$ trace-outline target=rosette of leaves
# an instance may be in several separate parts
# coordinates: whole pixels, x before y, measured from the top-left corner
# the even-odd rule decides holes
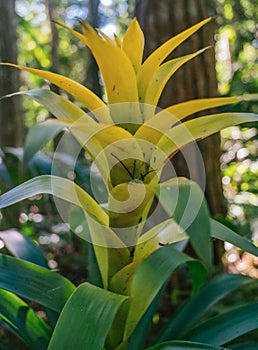
[[[170,106],[164,110],[157,110],[159,98],[166,83],[182,65],[208,49],[204,48],[186,56],[165,61],[171,52],[186,39],[212,19],[208,18],[167,41],[143,61],[144,37],[136,19],[132,21],[122,41],[115,35],[114,41],[101,32],[82,22],[82,34],[59,23],[89,47],[99,67],[104,83],[107,103],[84,86],[68,78],[52,72],[12,64],[8,64],[37,75],[60,87],[82,104],[82,108],[49,90],[41,89],[19,92],[29,95],[49,110],[57,118],[48,120],[30,129],[25,147],[25,162],[58,133],[65,128],[71,132],[95,163],[106,187],[107,195],[107,206],[100,205],[96,199],[71,180],[53,175],[36,177],[0,196],[0,209],[39,193],[49,193],[81,208],[83,215],[83,229],[78,235],[92,244],[100,277],[99,286],[95,286],[87,282],[74,289],[63,308],[51,304],[62,295],[63,283],[67,288],[67,281],[57,279],[54,289],[49,278],[49,272],[10,258],[2,257],[2,269],[7,264],[7,273],[20,283],[18,291],[4,278],[0,288],[35,301],[35,291],[41,292],[36,301],[48,308],[61,313],[51,337],[48,329],[44,334],[45,338],[49,337],[48,350],[77,348],[78,349],[105,350],[139,349],[143,347],[145,330],[151,322],[152,316],[163,289],[173,271],[183,264],[188,266],[192,281],[195,298],[209,297],[199,314],[193,303],[189,302],[187,317],[184,311],[171,321],[153,349],[222,349],[221,346],[256,327],[257,304],[247,305],[223,315],[220,319],[212,319],[203,324],[193,317],[193,322],[189,322],[193,315],[202,315],[209,306],[242,283],[240,276],[233,285],[227,284],[224,293],[211,289],[198,291],[212,268],[212,238],[226,240],[257,256],[257,247],[221,224],[211,219],[201,190],[198,185],[185,178],[173,178],[162,182],[161,173],[166,163],[186,144],[206,137],[226,127],[258,119],[257,115],[249,113],[232,113],[212,114],[186,121],[186,117],[197,112],[231,103],[236,103],[249,97],[214,98],[193,100]],[[155,197],[166,212],[166,218],[157,224],[150,221]],[[197,258],[192,258],[178,249],[176,243],[190,241]],[[25,283],[21,276],[31,270],[31,280],[40,278],[41,284]],[[236,326],[220,336],[216,324],[220,324],[223,330],[230,322]],[[11,314],[2,312],[2,317],[7,321]],[[55,297],[50,292],[56,288],[60,290]],[[45,299],[49,292],[52,297],[51,302]],[[245,321],[247,311],[249,322]],[[177,329],[173,322],[179,322]]]

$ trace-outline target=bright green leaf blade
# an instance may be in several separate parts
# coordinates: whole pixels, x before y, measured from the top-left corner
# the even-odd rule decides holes
[[[200,350],[227,350],[227,349],[223,347],[214,346],[207,344],[193,342],[185,341],[169,341],[171,342],[167,342],[160,344],[159,344],[153,347],[148,348],[145,350],[193,350],[191,349]]]
[[[69,202],[83,208],[90,215],[96,220],[104,225],[108,223],[108,217],[104,210],[100,207],[90,195],[72,181],[64,178],[48,175],[43,175],[34,178],[30,180],[3,194],[0,198],[0,208],[6,207],[35,195],[45,193],[51,194],[59,198]]]
[[[32,157],[40,150],[50,141],[56,136],[67,126],[67,122],[62,122],[58,120],[53,119],[49,119],[44,122],[34,125],[30,128],[26,138],[24,149],[24,162],[27,164]]]
[[[167,245],[156,251],[147,258],[141,264],[136,270],[133,277],[130,295],[132,299],[129,309],[126,326],[125,328],[124,339],[125,340],[131,335],[138,323],[162,287],[176,268],[182,264],[187,263],[197,263],[195,260],[177,250],[171,245]],[[205,271],[200,263],[199,275],[205,275]]]
[[[23,301],[20,298],[13,294],[4,290],[0,289],[0,316],[23,340],[27,344],[31,350],[43,350],[47,349],[51,334],[51,331],[49,327],[42,319],[38,317],[36,313]]]
[[[232,230],[228,227],[213,219],[210,219],[211,227],[211,236],[214,238],[219,239],[223,241],[226,241],[242,249],[247,252],[256,256],[258,256],[258,248],[244,237],[241,236]]]
[[[223,113],[217,114],[209,115],[193,119],[184,123],[178,125],[172,128],[166,133],[161,138],[157,145],[160,155],[160,149],[169,157],[173,156],[178,150],[178,149],[195,140],[200,140],[205,138],[227,127],[240,124],[242,123],[258,121],[258,115],[251,113]],[[153,155],[153,159],[158,155],[154,151]],[[160,163],[165,161],[165,159],[160,159]]]
[[[58,321],[49,345],[48,350],[56,350],[60,349],[64,350],[77,349],[81,349],[100,350],[104,348],[104,344],[113,321],[119,307],[127,298],[127,297],[112,293],[92,285],[88,283],[84,283],[77,288],[68,301],[63,310]]]
[[[169,216],[173,218],[180,226],[183,232],[186,232],[190,239],[192,246],[200,258],[210,267],[212,263],[212,249],[210,235],[210,231],[209,212],[204,197],[203,193],[197,184],[185,178],[175,178],[155,186],[154,190],[159,198],[160,202]]]
[[[48,268],[48,264],[46,259],[40,250],[38,246],[30,239],[15,229],[4,231],[0,231],[0,239],[4,242],[5,246],[9,251],[13,255],[18,258],[34,263],[43,267]]]
[[[27,299],[38,303],[46,307],[55,311],[60,312],[69,297],[75,288],[71,282],[62,276],[49,270],[34,264],[18,259],[6,255],[0,254],[0,288],[7,290]]]
[[[155,341],[156,344],[170,339],[174,339],[190,329],[195,323],[199,321],[204,314],[209,311],[212,306],[231,292],[249,283],[253,282],[253,280],[247,276],[239,275],[224,274],[212,280],[203,287],[196,296],[190,298],[178,311],[170,320]]]
[[[214,317],[208,320],[201,323],[189,331],[188,333],[184,334],[184,339],[212,344],[213,345],[222,345],[227,343],[237,338],[246,333],[258,328],[258,303],[253,303],[243,306],[239,307]]]

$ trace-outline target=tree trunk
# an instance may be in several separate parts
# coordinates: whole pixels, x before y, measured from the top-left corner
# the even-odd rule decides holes
[[[20,98],[17,96],[10,100],[4,100],[0,102],[0,146],[12,146],[19,147],[23,145],[24,125],[21,110]],[[17,42],[16,44],[17,36],[17,17],[15,11],[15,0],[9,0],[7,1],[0,1],[0,30],[1,34],[0,41],[0,62],[6,62],[17,63]],[[12,67],[2,67],[0,69],[0,96],[3,96],[9,93],[18,91],[20,86],[20,79],[19,70]]]
[[[136,1],[136,15],[145,34],[145,57],[167,40],[190,26],[195,24],[205,18],[215,14],[215,7],[213,1],[205,0],[152,0],[139,1]],[[217,94],[217,86],[215,68],[214,50],[210,49],[180,68],[168,83],[161,98],[159,105],[163,108],[173,104],[192,99],[207,97],[215,97]],[[204,160],[206,175],[206,196],[210,210],[212,215],[223,214],[226,212],[220,177],[220,136],[218,134],[198,143],[200,149]],[[182,56],[196,51],[208,45],[214,45],[214,35],[215,23],[213,22],[205,26],[176,49],[173,57]],[[189,170],[182,154],[178,154],[173,160],[173,165],[178,176],[189,176]],[[203,178],[197,163],[196,169],[191,169],[195,179],[202,186]],[[187,151],[191,153],[191,158],[195,159],[195,150],[192,146],[188,146]]]
[[[87,52],[87,70],[85,78],[85,85],[98,96],[102,98],[102,90],[99,81],[99,70],[95,60],[89,49]],[[99,16],[98,9],[100,1],[98,0],[89,0],[88,3],[88,9],[89,13],[88,14],[87,21],[91,26],[95,28],[99,27]]]

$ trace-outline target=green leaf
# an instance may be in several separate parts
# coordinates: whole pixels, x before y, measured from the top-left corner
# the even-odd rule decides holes
[[[214,238],[229,242],[230,243],[242,249],[247,252],[256,256],[258,256],[258,248],[252,243],[232,230],[228,227],[213,219],[210,219],[211,227],[211,236]]]
[[[230,346],[231,350],[257,350],[258,348],[258,342],[240,342],[242,343],[235,344]]]
[[[185,304],[181,307],[171,319],[160,334],[155,341],[155,344],[166,340],[178,338],[182,333],[187,331],[200,320],[203,315],[210,310],[213,305],[233,291],[245,285],[254,281],[250,277],[239,275],[224,274],[213,279],[204,286],[201,289],[197,295],[187,300]]]
[[[5,246],[11,254],[18,258],[34,263],[43,267],[48,268],[48,264],[46,259],[41,252],[39,247],[30,239],[15,229],[4,231],[0,231],[0,239],[4,242]]]
[[[118,309],[123,302],[128,298],[117,294],[115,294],[87,283],[83,283],[74,292],[68,301],[63,310],[58,321],[49,345],[48,350],[56,350],[60,349],[64,350],[77,349],[82,349],[99,350],[103,349],[108,333]]]
[[[88,212],[93,218],[104,225],[108,223],[108,217],[104,210],[99,206],[91,196],[80,187],[72,181],[64,178],[48,175],[43,175],[34,178],[14,188],[0,196],[0,208],[6,207],[35,195],[45,193],[51,194],[61,199],[65,200],[82,208]]]
[[[62,131],[67,124],[67,122],[62,122],[58,120],[53,119],[49,119],[41,123],[33,125],[29,130],[26,139],[24,149],[24,161],[26,165],[34,155],[40,150],[50,141]]]
[[[210,231],[209,212],[204,197],[203,193],[197,184],[187,179],[178,177],[180,178],[174,178],[154,187],[154,190],[159,198],[160,202],[169,216],[173,218],[180,226],[183,232],[186,232],[190,239],[192,246],[200,258],[210,267],[212,264],[212,248],[210,236]]]
[[[21,91],[6,95],[4,98],[12,97],[18,95],[27,95],[31,97],[36,101],[43,106],[52,114],[59,119],[67,119],[76,120],[83,116],[86,113],[82,109],[67,99],[55,93],[50,90],[44,89],[32,89],[34,90]]]
[[[193,342],[183,341],[169,341],[171,342],[167,342],[160,344],[159,344],[153,347],[148,348],[145,350],[193,350],[191,349],[200,350],[227,350],[226,348],[218,347],[219,346],[214,346],[207,344]]]
[[[171,245],[167,245],[156,251],[147,258],[141,264],[136,270],[133,276],[130,295],[132,299],[131,302],[128,313],[124,336],[124,340],[128,338],[132,333],[140,320],[162,287],[167,281],[174,270],[182,264],[189,263],[196,263],[198,262],[177,250]],[[199,263],[199,275],[205,275],[205,271],[202,265]]]
[[[239,307],[229,311],[221,314],[199,324],[184,335],[184,339],[194,341],[207,343],[215,345],[222,345],[231,341],[237,338],[246,333],[258,328],[258,302]]]
[[[22,338],[25,343],[29,346],[31,350],[42,350],[47,349],[51,334],[51,331],[48,325],[23,301],[15,295],[9,292],[0,289],[0,316],[14,331],[18,335]]]
[[[46,307],[55,311],[60,312],[69,297],[75,288],[72,283],[61,275],[39,266],[7,255],[0,254],[0,288],[4,289],[27,299],[38,303]]]

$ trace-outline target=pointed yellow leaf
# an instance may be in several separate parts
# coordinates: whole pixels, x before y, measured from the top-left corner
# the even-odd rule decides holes
[[[177,58],[169,61],[161,65],[156,71],[152,77],[146,90],[146,94],[145,94],[143,102],[155,106],[157,105],[162,92],[166,84],[171,77],[181,66],[195,57],[202,53],[210,47],[205,48],[200,50],[192,54],[182,57]]]
[[[244,100],[244,97],[221,97],[217,98],[211,98],[191,100],[174,105],[162,110],[152,117],[137,130],[135,137],[157,144],[157,143],[164,133],[165,133],[175,124],[182,120],[188,116],[201,111],[222,106],[229,104],[238,103],[242,100]]]
[[[97,28],[96,30],[97,32],[100,36],[101,37],[108,43],[111,45],[114,45],[114,43],[108,35],[107,35],[101,30]]]
[[[182,120],[188,116],[204,110],[218,107],[230,104],[238,103],[242,101],[242,97],[232,96],[234,97],[228,97],[208,98],[192,100],[180,103],[166,108],[166,111],[175,117],[179,120]],[[161,111],[161,115],[158,114],[154,117],[158,117],[162,118],[162,113]],[[172,126],[172,122],[171,124],[166,127]]]
[[[133,66],[136,73],[137,73],[142,63],[142,59],[144,46],[144,36],[142,31],[137,20],[136,21],[136,17],[131,23],[126,32],[122,43],[122,48],[129,58],[132,63]]]
[[[122,49],[112,43],[112,44],[108,41],[103,40],[89,24],[81,22],[84,33],[83,35],[64,25],[58,22],[59,24],[85,43],[90,49],[95,58],[101,72],[104,81],[109,104],[121,102],[138,102],[138,93],[136,77],[133,67],[128,57]]]
[[[93,28],[86,23],[82,23],[82,27],[85,35],[87,44],[93,54],[100,69],[104,81],[109,104],[124,102],[138,102],[138,94],[136,76],[131,63],[129,59],[122,49],[116,46],[102,40]]]
[[[165,134],[161,138],[157,145],[158,149],[164,152],[164,157],[157,158],[157,154],[153,151],[151,166],[156,167],[162,166],[162,163],[167,160],[166,157],[171,158],[181,148],[187,144],[191,142],[201,140],[225,128],[230,126],[253,121],[258,121],[258,115],[250,113],[222,113],[220,114],[208,115],[194,119],[178,125],[172,128]]]
[[[153,75],[157,69],[172,51],[184,41],[193,34],[200,29],[200,28],[211,20],[211,18],[207,18],[193,26],[173,37],[153,52],[146,60],[141,67],[139,71],[137,76],[139,92],[139,101],[142,102],[148,85]]]
[[[49,81],[59,87],[73,96],[79,101],[87,108],[92,111],[99,109],[101,109],[101,113],[99,113],[99,117],[101,121],[110,124],[113,120],[110,118],[108,109],[102,100],[91,91],[87,88],[71,79],[61,75],[47,71],[31,68],[25,66],[8,63],[5,63],[5,65],[12,66],[25,71],[29,72]]]
[[[114,37],[117,47],[121,48],[122,44],[122,43],[119,37],[114,33]]]

